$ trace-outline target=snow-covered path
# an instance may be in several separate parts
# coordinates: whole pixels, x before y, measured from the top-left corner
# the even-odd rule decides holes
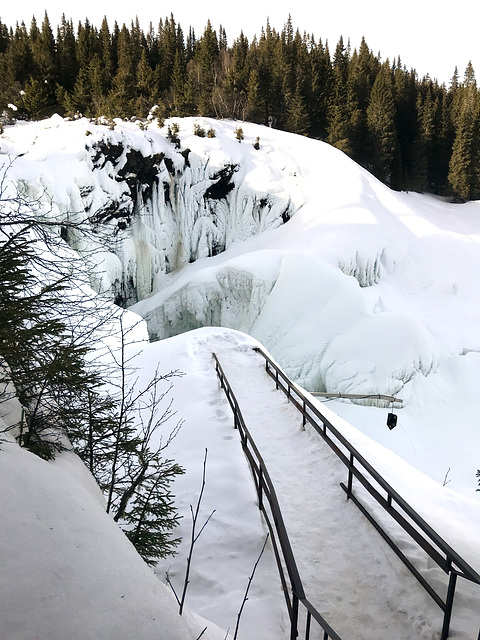
[[[343,639],[382,640],[432,639],[440,637],[442,612],[415,580],[352,503],[348,502],[338,483],[346,481],[346,470],[314,431],[303,428],[301,416],[281,392],[276,392],[274,382],[265,374],[263,357],[253,351],[232,351],[220,361],[238,400],[247,426],[263,456],[276,490],[307,597]],[[425,561],[424,571],[439,590],[446,579],[437,567],[427,566]],[[463,593],[456,599],[468,608],[476,605]],[[452,629],[459,638],[474,637],[467,631],[463,634],[453,620]],[[414,546],[400,533],[400,545],[412,552]],[[317,629],[312,637],[322,637]]]

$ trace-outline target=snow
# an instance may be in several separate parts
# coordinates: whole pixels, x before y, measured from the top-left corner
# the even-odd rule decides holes
[[[106,514],[97,489],[82,463],[71,454],[63,454],[60,463],[51,464],[7,441],[1,444],[2,530],[2,570],[0,578],[0,615],[2,622],[2,639],[32,640],[39,638],[95,639],[100,637],[110,640],[120,637],[193,640],[201,633],[203,623],[187,611],[185,617],[178,616],[172,595],[155,577],[111,518]],[[224,636],[209,622],[211,637],[219,639]]]
[[[212,352],[216,353],[240,403],[244,419],[263,456],[275,486],[307,596],[342,638],[439,638],[443,615],[437,606],[415,581],[353,504],[347,501],[339,483],[346,482],[347,471],[311,428],[303,429],[301,416],[275,388],[274,382],[266,375],[264,359],[252,350],[259,343],[242,333],[208,327],[148,345],[139,360],[141,372],[147,377],[158,361],[168,368],[173,362],[187,374],[175,383],[174,394],[186,422],[168,450],[188,471],[175,482],[178,503],[184,516],[180,526],[184,538],[177,557],[160,563],[156,571],[161,580],[167,571],[174,585],[182,584],[191,524],[189,505],[195,505],[201,484],[204,450],[208,449],[206,489],[202,506],[202,523],[215,508],[214,514],[196,545],[188,602],[195,610],[224,628],[233,628],[247,582],[267,531],[261,522],[252,483],[227,400],[214,375]],[[436,483],[364,435],[313,398],[335,427],[350,439],[353,445],[478,572],[480,565],[478,534],[480,526],[480,504]],[[267,544],[241,620],[239,638],[261,637],[267,639],[287,636],[287,622],[271,544]],[[464,582],[458,586],[452,634],[465,640],[476,637],[480,621],[477,604],[480,587]],[[447,579],[398,528],[393,527],[396,541],[443,596]],[[354,489],[380,519],[380,509],[354,485]]]
[[[177,556],[159,564],[155,575],[139,560],[127,540],[103,512],[101,499],[80,463],[72,456],[62,456],[53,464],[39,460],[10,442],[1,443],[1,487],[5,510],[2,546],[7,550],[0,586],[2,639],[100,637],[134,636],[194,640],[207,625],[206,640],[220,639],[233,630],[246,586],[266,535],[251,479],[225,398],[216,379],[210,353],[217,352],[244,407],[245,416],[274,479],[309,598],[344,639],[438,640],[442,613],[394,557],[339,486],[346,472],[279,393],[274,393],[253,346],[263,344],[293,380],[309,391],[394,395],[403,399],[393,431],[384,424],[390,407],[375,401],[315,400],[328,417],[430,524],[479,572],[480,503],[475,474],[480,465],[479,393],[480,365],[480,202],[455,205],[427,195],[393,192],[339,152],[320,142],[241,122],[246,138],[240,145],[233,135],[239,123],[197,119],[179,120],[182,149],[189,148],[190,167],[153,123],[144,132],[137,124],[116,122],[114,129],[86,121],[66,122],[57,116],[43,122],[6,126],[0,148],[5,167],[13,157],[4,186],[10,195],[18,184],[36,199],[47,215],[79,220],[113,206],[129,223],[121,230],[115,218],[92,226],[93,235],[71,237],[73,247],[89,257],[93,249],[92,286],[140,301],[131,308],[147,319],[150,335],[165,339],[145,345],[137,360],[146,380],[159,363],[161,372],[179,368],[187,374],[175,382],[173,394],[176,411],[186,421],[168,451],[187,471],[174,482],[184,539]],[[277,640],[288,635],[288,621],[270,545],[266,546],[241,619],[239,640]],[[208,452],[206,489],[201,511],[203,521],[215,510],[195,549],[185,622],[164,582],[166,571],[176,588],[182,585],[190,526],[190,507],[198,497],[205,448]],[[160,164],[158,186],[133,196],[121,171],[132,148],[145,156],[162,153],[173,165]],[[459,579],[451,632],[461,640],[477,640],[479,588]],[[446,579],[395,529],[398,543],[443,594]],[[219,170],[238,164],[227,198],[206,203],[204,196]],[[94,166],[94,151],[100,143],[123,146],[119,159]],[[212,140],[192,135],[194,123],[217,131]],[[259,135],[260,150],[251,146]]]

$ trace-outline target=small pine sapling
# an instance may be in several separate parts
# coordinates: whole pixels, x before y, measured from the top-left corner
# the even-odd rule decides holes
[[[181,142],[179,136],[178,136],[180,128],[178,123],[174,122],[172,124],[168,126],[167,135],[167,139],[169,139],[174,145],[178,150],[181,146]]]
[[[193,134],[197,136],[203,138],[206,136],[206,132],[204,128],[197,122],[193,124]]]

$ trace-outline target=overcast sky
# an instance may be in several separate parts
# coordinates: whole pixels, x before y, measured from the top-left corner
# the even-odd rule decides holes
[[[242,29],[249,39],[259,33],[269,17],[271,26],[280,31],[291,13],[294,27],[328,41],[332,51],[342,34],[345,42],[350,38],[352,48],[358,47],[363,36],[375,54],[381,53],[382,60],[400,55],[408,69],[415,67],[420,77],[427,73],[448,85],[457,65],[461,78],[470,59],[480,79],[480,50],[476,9],[474,0],[456,0],[450,3],[432,3],[425,0],[406,0],[388,3],[383,0],[344,0],[326,3],[314,0],[262,2],[258,0],[242,0],[237,3],[231,0],[209,0],[205,4],[197,0],[163,1],[140,0],[136,2],[85,0],[67,4],[62,0],[24,0],[9,3],[5,0],[0,10],[0,19],[10,27],[23,20],[29,26],[33,14],[41,23],[46,8],[54,32],[63,12],[76,23],[87,17],[92,24],[99,27],[105,14],[111,27],[116,22],[129,24],[137,14],[145,30],[151,21],[156,28],[159,19],[172,13],[186,33],[190,25],[194,27],[197,37],[201,34],[208,18],[216,29],[221,23],[226,30],[229,43],[238,36]]]

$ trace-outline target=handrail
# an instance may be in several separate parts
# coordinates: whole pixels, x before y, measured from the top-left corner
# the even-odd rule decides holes
[[[234,414],[234,427],[239,430],[244,451],[252,471],[257,492],[259,507],[263,514],[269,530],[291,623],[290,640],[296,640],[298,636],[299,603],[306,609],[306,619],[305,640],[310,637],[310,629],[312,618],[322,628],[324,640],[341,640],[340,636],[334,631],[322,616],[306,597],[286,529],[274,487],[263,459],[246,425],[237,400],[220,363],[217,356],[213,353],[217,374]],[[285,572],[279,552],[279,546],[281,551],[288,576],[292,595],[291,600],[288,594]],[[271,518],[266,509],[264,497],[266,497],[270,510]]]
[[[349,470],[347,485],[340,483],[347,495],[360,509],[433,599],[444,612],[444,616],[441,640],[445,640],[448,636],[457,576],[462,577],[480,585],[480,575],[422,518],[333,425],[322,413],[286,375],[262,348],[254,347],[255,351],[262,355],[266,362],[266,371],[275,381],[276,387],[281,389],[298,410],[302,413],[304,426],[308,421],[327,443]],[[354,476],[376,500],[437,564],[445,573],[450,574],[446,600],[442,599],[398,547],[388,534],[354,495],[352,491],[352,484]],[[369,475],[386,494],[385,499],[360,469],[367,471]],[[347,454],[330,438],[329,431],[346,450]],[[404,515],[394,508],[394,503],[403,511]]]

